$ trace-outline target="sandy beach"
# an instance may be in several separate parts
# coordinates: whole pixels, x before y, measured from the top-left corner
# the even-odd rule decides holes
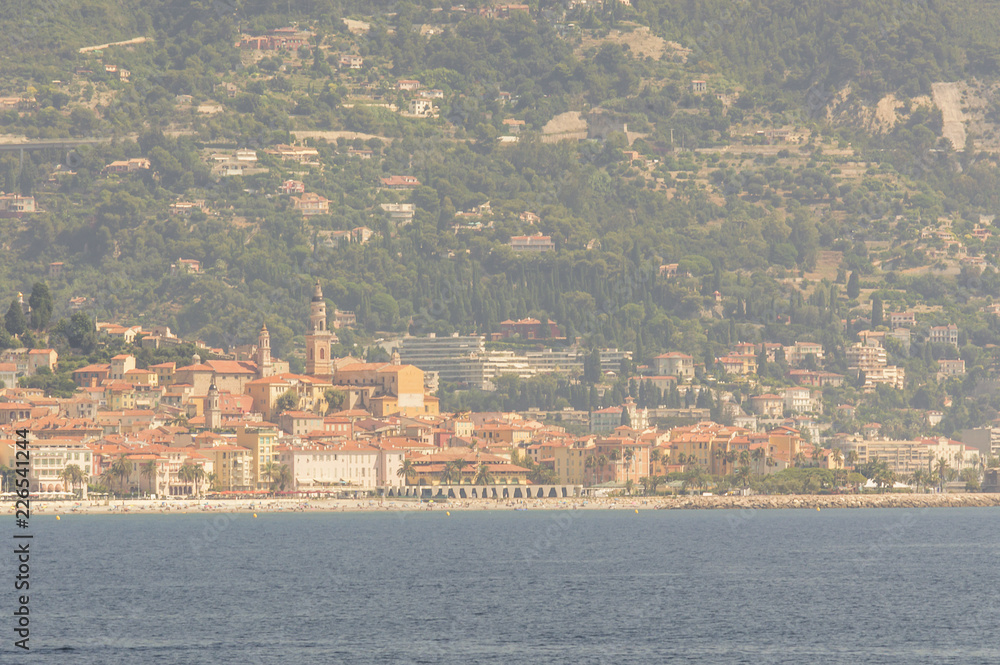
[[[1000,494],[864,494],[860,495],[696,496],[642,497],[492,500],[461,499],[426,501],[391,499],[282,499],[142,500],[32,501],[32,513],[53,515],[96,514],[256,513],[291,512],[352,512],[490,510],[643,510],[670,509],[729,509],[746,510],[769,509],[921,508],[940,507],[983,507],[1000,506]],[[14,513],[14,503],[5,502],[0,505],[6,513]]]

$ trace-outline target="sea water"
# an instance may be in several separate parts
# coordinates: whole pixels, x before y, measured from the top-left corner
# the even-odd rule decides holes
[[[698,511],[628,510],[471,511],[392,513],[286,513],[234,514],[33,516],[30,654],[14,654],[13,620],[0,647],[0,661],[67,664],[448,663],[851,663],[1000,663],[1000,509]],[[13,558],[1,555],[6,578],[13,579]],[[5,583],[3,608],[12,607],[15,592]]]

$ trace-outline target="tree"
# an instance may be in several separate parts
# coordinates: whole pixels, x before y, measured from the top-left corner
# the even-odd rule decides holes
[[[978,470],[971,468],[962,469],[961,477],[966,483],[966,491],[979,491],[981,486],[980,483],[980,476]]]
[[[404,484],[409,484],[416,476],[416,471],[412,459],[406,458],[397,470],[397,477],[404,478]]]
[[[461,484],[463,478],[464,470],[469,464],[468,460],[463,458],[459,458],[454,460],[454,464],[456,475],[456,480],[458,484]]]
[[[74,464],[70,464],[64,468],[60,475],[69,491],[74,492],[77,485],[82,483],[86,480],[86,475],[78,465]]]
[[[600,353],[599,349],[594,348],[589,355],[585,358],[584,375],[584,380],[589,383],[596,383],[600,382],[602,375]]]
[[[295,482],[291,468],[287,464],[278,465],[274,473],[273,490],[284,491],[290,487],[294,490]]]
[[[345,391],[333,388],[330,388],[324,391],[324,397],[328,405],[326,414],[328,415],[342,409],[347,396]]]
[[[149,493],[151,494],[155,493],[151,490],[155,489],[155,481],[158,470],[158,465],[156,460],[149,460],[140,466],[140,475],[147,480],[147,486],[150,490]]]
[[[857,271],[852,271],[846,287],[846,292],[849,300],[853,300],[859,297],[860,291],[859,277]]]
[[[261,466],[261,476],[267,481],[265,482],[271,483],[273,480],[277,471],[278,466],[279,465],[272,461],[270,461]]]
[[[474,484],[479,485],[489,485],[494,483],[494,477],[488,465],[484,463],[480,463],[474,478]]]
[[[191,483],[195,494],[198,494],[198,484],[205,474],[204,469],[200,466],[188,461],[183,464],[178,471],[178,479],[186,483]]]
[[[289,389],[276,400],[275,407],[275,411],[279,414],[291,410],[295,410],[298,406],[299,402],[299,398],[295,391],[291,389]]]
[[[110,466],[108,472],[111,477],[119,484],[120,491],[126,480],[130,477],[134,467],[133,463],[126,458],[125,454],[121,454]]]
[[[872,296],[872,303],[871,326],[872,330],[884,324],[884,319],[883,304],[881,298],[878,296]]]
[[[28,328],[28,323],[23,311],[21,303],[19,303],[17,298],[13,298],[4,320],[6,330],[13,335],[22,335]]]
[[[439,483],[443,485],[446,484],[451,484],[454,482],[457,471],[454,461],[448,461],[444,466],[439,476]]]
[[[32,292],[29,298],[29,303],[31,310],[31,325],[34,330],[44,330],[48,325],[51,318],[53,307],[52,298],[47,285],[45,282],[36,282],[33,286]]]

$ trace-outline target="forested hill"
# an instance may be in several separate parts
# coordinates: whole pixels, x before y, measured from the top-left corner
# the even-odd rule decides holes
[[[710,364],[735,341],[817,339],[837,354],[871,314],[873,296],[890,311],[925,307],[927,322],[959,321],[976,349],[1000,343],[995,317],[981,311],[997,293],[997,237],[988,230],[1000,206],[998,56],[999,3],[950,0],[653,0],[527,3],[527,8],[488,3],[285,0],[70,0],[58,3],[4,2],[0,129],[4,140],[97,137],[107,141],[73,151],[0,152],[0,189],[34,198],[38,210],[1,219],[0,293],[30,292],[34,280],[49,279],[57,322],[78,308],[96,318],[166,325],[219,346],[252,342],[266,320],[278,355],[300,352],[312,281],[319,277],[333,308],[357,312],[358,328],[340,335],[347,346],[402,333],[493,332],[505,318],[549,318],[570,341],[634,350],[642,363],[663,350],[683,350]],[[329,204],[305,215],[291,180]],[[533,252],[519,251],[512,238],[539,234],[552,241]],[[142,42],[89,51],[86,47],[141,38]],[[413,185],[385,184],[391,176],[412,176]],[[914,365],[915,386],[932,370]],[[844,291],[851,273],[860,287]]]

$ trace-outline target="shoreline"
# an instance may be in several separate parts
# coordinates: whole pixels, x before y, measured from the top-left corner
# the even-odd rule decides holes
[[[221,513],[358,512],[477,511],[516,510],[734,510],[909,508],[957,507],[1000,507],[1000,494],[864,494],[860,495],[791,495],[634,497],[495,500],[458,499],[417,502],[397,499],[265,499],[261,500],[229,499],[198,500],[192,499],[157,500],[133,499],[110,501],[33,501],[32,513],[38,515],[88,515]],[[13,514],[14,502],[2,502],[0,510]]]

